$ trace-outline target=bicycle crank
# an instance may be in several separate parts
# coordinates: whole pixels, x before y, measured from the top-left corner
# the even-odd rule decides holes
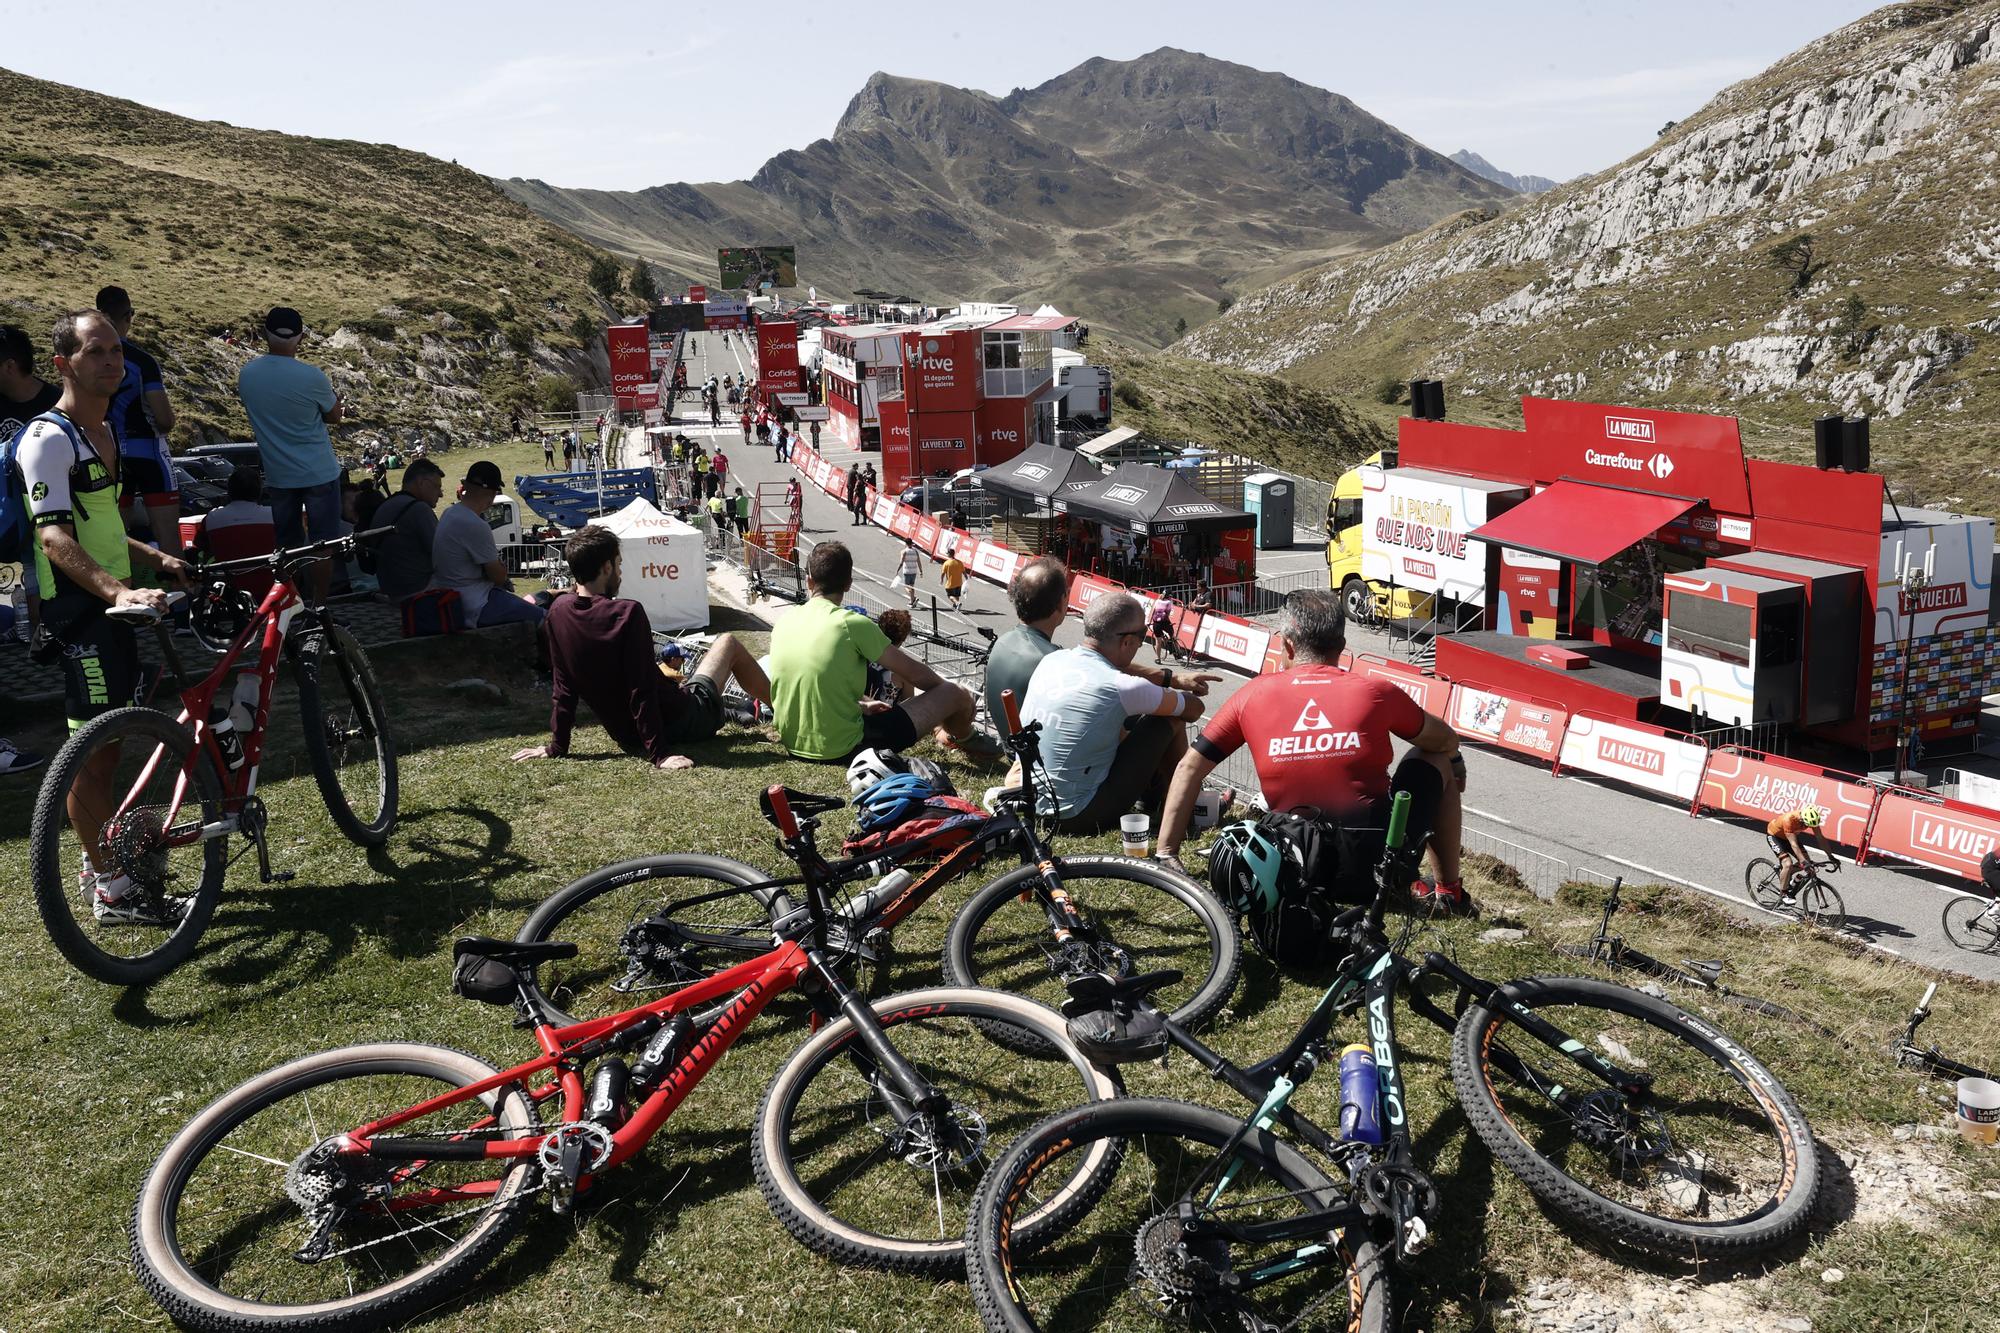
[[[614,1145],[610,1131],[595,1121],[567,1122],[545,1135],[536,1155],[543,1169],[543,1181],[551,1189],[551,1210],[558,1216],[567,1215],[573,1207],[579,1183],[584,1176],[600,1169],[610,1158]]]

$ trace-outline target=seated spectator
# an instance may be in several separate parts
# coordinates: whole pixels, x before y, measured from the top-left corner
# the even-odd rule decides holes
[[[260,469],[245,465],[231,472],[226,482],[228,501],[207,514],[201,526],[200,546],[216,562],[227,562],[272,554],[275,548],[275,523],[272,509],[259,501],[264,482]],[[227,582],[260,602],[272,585],[274,576],[267,568],[231,575]]]
[[[404,470],[399,491],[381,503],[368,527],[393,529],[374,549],[374,565],[380,591],[390,600],[398,603],[430,586],[433,574],[432,553],[438,522],[434,512],[443,492],[443,470],[431,460],[417,460]]]
[[[1201,782],[1229,755],[1248,745],[1268,808],[1286,813],[1306,806],[1342,822],[1384,829],[1389,803],[1396,791],[1412,794],[1409,839],[1428,843],[1437,877],[1413,890],[1413,897],[1437,910],[1458,912],[1470,906],[1460,881],[1460,846],[1465,768],[1456,733],[1445,720],[1422,710],[1401,690],[1387,681],[1340,670],[1345,620],[1337,593],[1315,590],[1290,594],[1278,632],[1287,670],[1258,676],[1235,693],[1218,711],[1180,762],[1161,820],[1157,856],[1176,865]],[[1391,776],[1392,736],[1411,742]],[[1337,745],[1301,743],[1308,737],[1341,738]]]
[[[1157,811],[1187,743],[1184,724],[1202,716],[1202,696],[1149,681],[1126,673],[1148,632],[1145,611],[1133,597],[1121,592],[1101,595],[1083,615],[1083,645],[1050,653],[1036,666],[1021,713],[1025,724],[1042,723],[1041,752],[1051,789],[1041,793],[1044,810],[1057,816],[1063,833],[1097,833],[1113,827],[1136,804]]]
[[[1058,650],[1052,636],[1066,618],[1069,571],[1060,560],[1048,555],[1028,562],[1018,570],[1008,588],[1019,624],[996,639],[989,654],[985,679],[985,696],[989,719],[995,727],[1005,727],[1002,691],[1013,690],[1018,705],[1023,704],[1036,669],[1044,658]],[[1203,698],[1220,676],[1207,673],[1176,673],[1163,667],[1143,668],[1135,660],[1122,668],[1127,674]]]
[[[462,483],[459,502],[449,507],[438,519],[432,550],[433,586],[457,590],[464,626],[474,629],[518,622],[540,623],[547,614],[540,605],[516,595],[486,516],[504,485],[496,464],[481,459],[470,466]]]
[[[692,767],[694,762],[678,752],[680,746],[714,737],[724,721],[723,692],[733,678],[752,698],[768,703],[771,687],[751,654],[730,634],[719,635],[692,674],[677,682],[661,669],[646,611],[635,601],[617,598],[623,569],[618,538],[605,528],[590,524],[571,535],[564,552],[576,585],[553,599],[545,625],[553,684],[550,743],[517,751],[515,761],[565,757],[569,753],[578,702],[587,703],[607,733],[626,753],[644,757],[661,770]]]
[[[852,583],[853,556],[841,542],[823,542],[813,547],[805,568],[811,595],[805,604],[781,617],[771,635],[771,702],[780,736],[788,751],[799,758],[844,763],[861,748],[907,749],[928,730],[942,743],[975,755],[994,756],[1001,751],[995,739],[974,729],[974,701],[968,691],[940,679],[930,666],[892,645],[880,626],[840,604]],[[869,664],[879,664],[917,689],[915,696],[897,704],[866,697]]]
[[[866,697],[896,704],[915,694],[917,689],[907,680],[896,675],[878,663],[872,663],[867,667],[868,679]],[[913,627],[909,613],[898,608],[882,611],[876,618],[876,622],[892,646],[900,649],[910,636]]]

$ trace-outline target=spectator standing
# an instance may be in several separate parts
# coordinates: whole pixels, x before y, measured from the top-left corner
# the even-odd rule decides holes
[[[541,443],[545,461],[545,467],[552,473],[554,469],[554,444],[553,437],[544,430],[541,434]]]
[[[562,450],[564,462],[564,472],[573,473],[576,469],[575,464],[576,450],[574,432],[566,429],[562,434]]]
[[[588,705],[609,736],[625,753],[644,758],[661,770],[692,768],[694,762],[678,752],[680,747],[714,737],[724,721],[723,693],[733,678],[753,699],[768,703],[771,689],[754,657],[729,633],[718,636],[691,675],[678,683],[660,669],[647,613],[639,603],[618,597],[623,567],[618,538],[602,526],[588,525],[571,536],[564,551],[575,585],[552,601],[546,623],[552,681],[551,738],[548,744],[521,750],[512,757],[517,761],[568,756],[579,701]]]
[[[852,581],[852,556],[843,543],[827,541],[814,546],[807,560],[808,601],[779,620],[771,635],[771,701],[780,737],[788,751],[801,759],[844,762],[863,747],[905,750],[930,729],[941,743],[989,758],[1000,752],[992,737],[974,730],[974,700],[964,689],[941,680],[927,664],[891,645],[879,625],[841,605]],[[865,698],[868,664],[876,662],[918,689],[916,696],[894,705]]]
[[[740,424],[745,446],[748,447],[752,441],[752,419],[747,406],[740,416]]]
[[[1053,651],[1036,666],[1021,711],[1024,724],[1042,723],[1042,752],[1051,790],[1043,793],[1044,810],[1057,816],[1061,832],[1098,833],[1115,826],[1136,804],[1157,812],[1167,793],[1169,781],[1186,747],[1185,723],[1200,718],[1204,705],[1200,695],[1145,680],[1129,672],[1148,628],[1145,613],[1136,599],[1122,592],[1102,595],[1085,611],[1081,647]]]
[[[866,506],[865,501],[865,486],[861,471],[857,468],[848,470],[844,499],[850,516],[850,526],[857,526],[865,521]]]
[[[728,481],[729,458],[718,443],[711,458],[711,475],[713,479],[713,493],[721,493]]]
[[[160,548],[170,553],[180,551],[178,482],[166,440],[176,418],[165,390],[163,375],[157,360],[128,337],[135,311],[128,293],[120,286],[106,286],[97,293],[96,308],[110,320],[119,333],[125,357],[124,377],[111,402],[110,423],[118,436],[123,489],[128,497],[135,497]]]
[[[810,424],[811,447],[816,451],[820,448],[821,427],[818,420],[814,419]]]
[[[391,601],[398,603],[430,586],[433,576],[433,551],[438,524],[435,509],[441,499],[444,480],[442,469],[432,460],[415,460],[402,474],[400,492],[384,501],[376,512],[372,526],[392,528],[374,552],[379,590]]]
[[[955,552],[947,556],[940,567],[940,575],[942,586],[955,611],[961,608],[962,591],[966,575],[966,567]]]
[[[127,537],[121,510],[121,477],[116,437],[107,420],[111,399],[125,375],[121,338],[111,322],[95,310],[65,314],[53,326],[53,363],[64,387],[56,407],[27,423],[15,449],[35,534],[38,577],[47,597],[42,632],[61,645],[66,714],[72,733],[95,717],[132,702],[140,676],[134,628],[105,616],[112,605],[167,611],[166,593],[157,588],[133,589],[130,584],[133,561],[148,563],[167,580],[185,585],[189,569],[178,558]],[[93,913],[99,925],[174,925],[185,913],[186,899],[137,895],[130,876],[110,868],[100,841],[103,819],[112,807],[108,789],[118,757],[117,746],[97,751],[75,778],[67,811],[84,850],[79,885],[93,896]]]
[[[323,370],[297,357],[305,328],[298,310],[282,306],[271,309],[262,326],[268,352],[249,361],[238,374],[238,390],[258,445],[281,550],[332,539],[339,534],[341,498],[339,486],[340,469],[327,428],[344,420],[344,406]],[[323,558],[312,565],[314,600],[324,601],[330,584],[332,561]]]
[[[1390,799],[1398,792],[1411,793],[1410,837],[1428,842],[1437,880],[1412,892],[1415,897],[1442,910],[1459,911],[1469,906],[1460,881],[1460,842],[1465,769],[1456,734],[1443,719],[1425,712],[1392,683],[1339,669],[1345,622],[1338,593],[1311,589],[1288,597],[1278,635],[1287,669],[1253,678],[1224,703],[1180,762],[1161,818],[1158,856],[1176,863],[1202,782],[1217,765],[1238,749],[1249,745],[1266,805],[1273,811],[1314,810],[1355,829],[1385,829]],[[1392,735],[1413,744],[1391,776]],[[1365,852],[1369,868],[1380,860],[1380,836]],[[1335,744],[1305,743],[1321,737],[1334,737]]]
[[[751,497],[746,494],[739,484],[735,489],[733,502],[736,526],[739,534],[748,534],[751,514]]]
[[[709,497],[705,502],[705,507],[709,517],[712,543],[719,548],[724,545],[724,537],[729,527],[727,501],[718,495]]]
[[[917,606],[916,583],[921,571],[921,557],[911,540],[906,538],[904,547],[898,558],[898,574],[906,590],[910,609],[914,610]]]
[[[709,483],[710,461],[698,447],[691,446],[690,466],[692,473],[693,494],[706,497],[714,494]]]
[[[432,549],[433,586],[458,591],[461,611],[466,628],[485,627],[518,622],[540,623],[546,614],[542,607],[515,594],[486,515],[504,486],[498,468],[490,460],[474,461],[461,484],[460,499],[438,518]]]
[[[227,502],[210,511],[202,521],[199,545],[218,563],[269,555],[276,548],[273,510],[260,501],[264,484],[260,469],[245,464],[232,471],[227,480]],[[274,576],[267,568],[230,576],[227,582],[260,602],[272,585]]]
[[[786,498],[792,527],[796,530],[802,526],[802,514],[803,496],[802,485],[797,477],[793,476],[787,481]]]
[[[35,372],[35,358],[31,338],[20,326],[0,326],[0,446],[10,443],[32,420],[55,407],[62,397],[62,389],[41,379]],[[31,641],[40,623],[41,587],[37,571],[38,561],[30,555],[22,563],[22,577],[27,604],[28,623],[19,629],[20,636]],[[18,759],[24,752],[10,750],[0,751],[0,774],[26,769],[9,769],[6,765],[9,753]]]

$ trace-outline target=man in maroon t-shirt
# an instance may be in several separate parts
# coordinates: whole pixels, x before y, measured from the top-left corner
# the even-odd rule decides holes
[[[553,600],[544,624],[553,676],[550,744],[522,749],[512,757],[517,761],[567,756],[579,700],[589,706],[612,739],[627,753],[645,757],[661,770],[694,766],[676,747],[715,736],[724,719],[722,693],[733,677],[752,698],[769,703],[770,683],[752,655],[730,633],[718,636],[693,674],[678,684],[661,672],[647,614],[637,602],[616,598],[622,571],[618,538],[605,528],[586,525],[570,538],[564,552],[577,586]]]
[[[1344,620],[1338,596],[1330,591],[1305,591],[1288,597],[1280,635],[1289,670],[1252,679],[1219,709],[1178,765],[1162,814],[1158,856],[1176,864],[1201,783],[1223,758],[1248,744],[1268,810],[1286,812],[1305,806],[1337,819],[1383,826],[1391,793],[1408,790],[1412,797],[1410,830],[1429,841],[1437,883],[1420,887],[1415,896],[1438,908],[1457,911],[1466,907],[1459,866],[1465,772],[1456,734],[1443,719],[1427,713],[1391,682],[1344,672],[1336,665],[1344,644]],[[1392,735],[1413,745],[1391,776]]]

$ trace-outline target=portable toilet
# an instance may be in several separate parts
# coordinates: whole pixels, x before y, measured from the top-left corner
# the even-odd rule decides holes
[[[1288,477],[1272,472],[1259,472],[1245,479],[1244,509],[1256,518],[1256,544],[1259,549],[1284,549],[1294,545],[1294,517],[1295,483]]]

